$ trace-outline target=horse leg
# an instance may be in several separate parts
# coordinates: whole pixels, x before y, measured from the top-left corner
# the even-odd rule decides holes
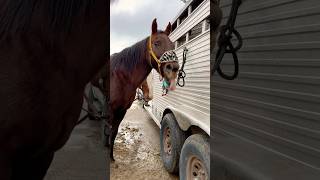
[[[147,81],[147,79],[145,79],[142,84],[141,86],[142,92],[143,90],[144,100],[147,102],[151,100],[151,98],[149,92],[149,87]]]
[[[113,127],[113,130],[111,132],[111,137],[109,138],[111,138],[110,142],[111,140],[110,151],[110,159],[113,161],[115,161],[113,152],[114,148],[114,142],[117,135],[118,129],[118,127]]]
[[[45,153],[47,154],[34,158],[27,159],[29,160],[23,159],[17,159],[13,170],[13,175],[12,180],[30,179],[35,180],[43,180],[52,161],[54,156],[54,152],[49,152],[51,153]]]
[[[113,122],[114,122],[113,127],[112,125],[111,138],[111,142],[110,153],[110,157],[112,161],[115,161],[113,152],[114,146],[114,142],[117,135],[119,126],[124,117],[126,113],[126,109],[125,111],[119,112],[116,113],[116,117]]]

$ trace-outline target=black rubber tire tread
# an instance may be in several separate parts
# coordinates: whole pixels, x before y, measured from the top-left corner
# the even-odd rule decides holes
[[[187,180],[187,166],[188,160],[191,155],[197,157],[204,165],[208,174],[208,180],[210,179],[210,148],[209,137],[205,135],[199,134],[195,134],[190,136],[186,139],[181,151],[181,154],[179,164],[179,173],[180,179],[185,180]]]
[[[164,116],[164,117],[161,123],[160,136],[161,157],[164,164],[165,169],[169,172],[175,174],[179,173],[179,163],[180,153],[184,142],[186,138],[186,134],[185,133],[179,126],[173,114],[169,113]],[[170,155],[164,152],[163,137],[164,132],[167,127],[170,129],[170,136],[171,140],[172,150]]]

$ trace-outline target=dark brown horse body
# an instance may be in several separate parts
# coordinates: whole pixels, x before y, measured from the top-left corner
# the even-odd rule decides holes
[[[110,156],[113,161],[113,147],[115,138],[117,134],[119,125],[123,119],[127,110],[132,104],[135,98],[136,90],[146,78],[153,68],[161,72],[166,63],[161,64],[159,69],[157,63],[151,56],[148,47],[149,39],[149,37],[122,51],[122,52],[112,55],[110,61],[110,99],[109,106],[110,118],[107,123],[109,126],[109,144],[111,149]],[[156,20],[154,20],[152,24],[152,36],[151,42],[153,51],[158,58],[165,52],[174,48],[173,44],[168,37],[171,30],[171,24],[168,25],[165,31],[158,31]],[[178,67],[178,62],[174,64]]]
[[[79,1],[59,0],[45,0],[41,1],[31,0],[0,0],[0,180],[18,180],[22,179],[33,180],[43,179],[56,151],[64,145],[68,139],[72,130],[75,126],[80,114],[83,98],[84,87],[106,61],[106,55],[107,43],[106,38],[108,30],[107,23],[107,1],[101,0],[83,0]]]

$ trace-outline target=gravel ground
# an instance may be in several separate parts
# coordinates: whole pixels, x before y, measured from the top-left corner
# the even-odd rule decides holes
[[[119,132],[116,139],[114,151],[116,161],[111,163],[111,180],[178,180],[178,177],[170,174],[164,169],[160,155],[159,132],[159,128],[144,110],[138,102],[135,102],[129,110],[119,128]]]

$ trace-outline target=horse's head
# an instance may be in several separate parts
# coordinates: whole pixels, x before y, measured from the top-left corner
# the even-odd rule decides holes
[[[177,57],[173,50],[174,50],[174,43],[170,40],[168,36],[172,30],[170,22],[166,27],[165,31],[159,31],[158,32],[156,19],[154,19],[152,23],[152,33],[149,40],[148,44],[149,52],[151,56],[151,63],[154,64],[158,64],[155,66],[153,66],[162,76],[168,80],[172,80],[176,78],[178,73],[179,65]]]

